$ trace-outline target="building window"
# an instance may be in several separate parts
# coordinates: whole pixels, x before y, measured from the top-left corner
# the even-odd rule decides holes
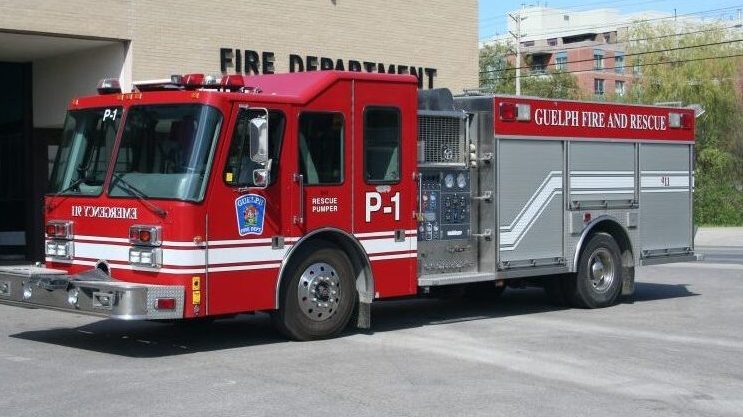
[[[548,46],[552,47],[557,46],[557,38],[549,38],[551,39],[547,39],[547,42]]]
[[[535,45],[535,41],[525,41],[521,43],[521,46],[526,47],[531,47]]]
[[[539,74],[544,74],[546,71],[549,55],[533,55],[531,58],[531,64],[530,68],[532,73]]]
[[[570,16],[568,15],[563,15],[563,19],[564,21],[568,21],[570,20]]]
[[[594,94],[597,96],[603,96],[605,91],[605,80],[603,79],[594,79]]]
[[[304,179],[304,183],[308,185],[333,184],[339,184],[343,182],[343,151],[344,123],[343,116],[337,113],[311,112],[301,114],[299,120],[299,167]]]
[[[567,70],[567,52],[565,51],[561,51],[556,54],[555,61],[555,69],[558,71],[562,71]]]
[[[633,67],[633,75],[636,76],[640,76],[642,73],[642,65],[640,61],[639,60],[635,60]]]
[[[617,52],[615,55],[615,63],[614,67],[616,73],[623,74],[625,69],[625,61],[623,53]]]
[[[596,49],[594,52],[593,56],[594,60],[594,70],[603,70],[604,68],[604,52],[603,50]]]
[[[400,178],[400,157],[401,127],[400,112],[397,108],[389,107],[375,107],[366,109],[364,117],[365,163],[365,174],[367,183],[398,183]]]
[[[620,97],[624,97],[626,92],[625,89],[625,81],[621,81],[617,80],[616,82],[615,80],[615,92],[616,96]]]
[[[606,32],[602,34],[604,35],[603,36],[605,43],[610,43],[611,39],[611,32]]]

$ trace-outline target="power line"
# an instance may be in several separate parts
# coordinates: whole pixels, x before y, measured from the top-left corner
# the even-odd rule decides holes
[[[679,14],[653,18],[643,19],[627,22],[623,22],[628,25],[662,20],[673,19],[697,15],[705,15],[723,11],[731,10],[740,8],[740,6],[730,6],[728,7],[698,11],[696,12],[691,12],[683,14]],[[605,25],[601,25],[589,25],[577,26],[558,31],[551,31],[535,33],[529,36],[546,36],[566,32],[573,32],[582,30],[601,29],[605,27]],[[479,40],[488,38],[487,36]]]
[[[553,8],[551,7],[534,7],[537,8],[542,8],[546,10],[552,10],[552,12],[546,13],[542,13],[541,16],[555,16],[573,12],[581,12],[599,9],[604,9],[595,7],[598,5],[610,5],[615,6],[619,3],[624,2],[621,0],[615,0],[613,1],[603,1],[592,3],[585,3],[577,5],[558,7]],[[669,0],[647,0],[638,2],[635,0],[623,0],[626,1],[635,1],[634,3],[626,4],[622,4],[623,7],[628,7],[632,6],[666,2]],[[479,20],[479,23],[489,22],[493,22],[498,20],[507,21],[506,16],[493,16]]]
[[[711,46],[715,46],[734,43],[743,41],[743,39],[737,39],[735,40],[723,41],[711,43],[669,48],[658,50],[636,52],[623,55],[625,57],[662,53],[680,50],[691,49]],[[525,66],[503,69],[497,69],[480,71],[480,74],[489,73],[514,69],[528,69],[532,66]],[[595,58],[588,58],[590,59],[585,59],[570,61],[566,61],[565,64],[571,64],[585,62],[593,62]]]
[[[731,10],[740,8],[740,6],[731,6],[729,7],[719,8],[687,13],[654,18],[643,19],[627,22],[623,22],[627,25],[673,19],[697,15],[704,15],[717,12]],[[582,26],[577,26],[558,31],[551,31],[529,34],[527,36],[536,36],[545,37],[566,32],[572,32],[595,29],[601,29],[605,27],[605,25],[586,25]],[[481,40],[491,38],[495,35],[490,35],[478,39]]]
[[[743,28],[743,24],[737,24],[730,26],[720,26],[707,29],[663,35],[641,38],[635,38],[618,41],[615,43],[599,44],[587,46],[587,45],[567,47],[563,47],[559,48],[555,46],[553,52],[561,52],[579,49],[590,48],[600,48],[605,45],[610,45],[627,44],[635,42],[639,42],[658,39],[670,38],[702,33],[722,31],[737,28]],[[537,54],[536,52],[531,54],[533,55]]]
[[[697,58],[693,58],[671,61],[644,63],[640,63],[634,64],[634,67],[639,67],[654,66],[668,64],[673,64],[693,62],[715,59],[725,59],[730,58],[743,57],[743,53],[738,54],[715,56]],[[567,74],[587,72],[591,72],[596,71],[593,69],[586,69],[582,70],[559,71],[559,74]],[[521,78],[543,76],[543,74],[528,74],[520,76]],[[510,81],[514,79],[514,77],[502,77],[501,80]],[[605,67],[604,70],[609,70],[624,67]]]
[[[718,9],[714,9],[684,14],[671,15],[662,17],[635,20],[622,22],[616,25],[618,27],[626,27],[634,24],[666,20],[675,19],[693,16],[697,16],[702,19],[707,16],[725,10],[729,10],[736,9],[736,7],[728,7],[730,8]],[[526,34],[530,37],[548,38],[566,33],[574,33],[579,32],[588,33],[593,30],[601,30],[606,28],[605,24],[600,25],[587,25],[570,27],[558,30],[553,30]],[[478,41],[491,40],[498,34],[496,33],[479,38]]]

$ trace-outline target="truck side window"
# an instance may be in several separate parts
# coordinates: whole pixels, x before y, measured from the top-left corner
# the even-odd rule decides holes
[[[343,150],[344,120],[342,114],[336,113],[314,112],[309,112],[300,114],[299,123],[299,167],[304,179],[304,183],[308,185],[333,184],[339,184],[343,182]]]
[[[261,167],[254,162],[250,159],[250,151],[249,124],[251,119],[265,115],[264,110],[254,109],[241,109],[238,114],[226,164],[223,175],[224,180],[228,185],[246,187],[254,186],[253,179],[253,170]],[[268,140],[269,150],[269,156],[272,160],[272,173],[278,173],[280,152],[285,124],[285,116],[281,111],[269,110],[269,136]],[[271,185],[278,175],[271,174]]]
[[[400,181],[400,154],[401,132],[400,112],[397,108],[387,107],[373,107],[365,110],[364,116],[365,166],[365,178],[368,183],[395,183]]]

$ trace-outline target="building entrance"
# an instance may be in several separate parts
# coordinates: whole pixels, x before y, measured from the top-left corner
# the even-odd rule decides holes
[[[28,186],[30,180],[28,176],[33,175],[28,169],[29,153],[32,131],[31,76],[31,64],[0,62],[0,78],[3,82],[3,94],[0,94],[0,261],[22,260],[30,257],[27,246],[27,230],[29,225]]]

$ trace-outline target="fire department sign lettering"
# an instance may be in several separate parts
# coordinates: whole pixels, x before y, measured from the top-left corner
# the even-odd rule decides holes
[[[240,236],[251,235],[259,235],[263,233],[264,220],[265,214],[265,198],[259,195],[253,194],[249,194],[238,197],[235,201],[236,218],[237,222],[238,230]]]

